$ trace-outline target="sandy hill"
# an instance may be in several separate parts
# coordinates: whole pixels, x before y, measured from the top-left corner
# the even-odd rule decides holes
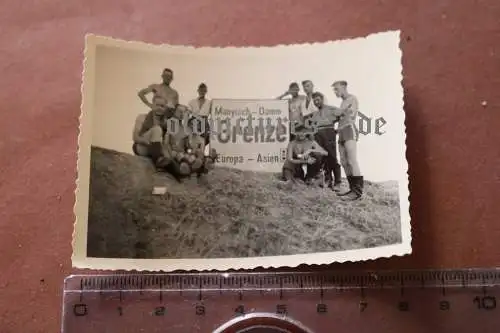
[[[278,180],[275,174],[242,171],[218,167],[208,175],[206,184],[200,184],[194,179],[189,179],[180,184],[167,175],[155,171],[149,160],[142,158],[93,146],[91,156],[91,170],[88,255],[96,257],[165,258],[224,257],[278,255],[353,249],[397,243],[401,241],[399,205],[396,183],[379,184],[367,182],[365,199],[355,202],[342,202],[331,190],[297,184],[290,186]],[[167,186],[167,193],[160,195],[152,195],[154,186]]]

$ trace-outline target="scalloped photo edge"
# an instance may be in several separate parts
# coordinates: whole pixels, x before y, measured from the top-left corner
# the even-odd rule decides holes
[[[290,267],[373,260],[411,254],[411,225],[404,103],[402,55],[399,30],[376,33],[363,37],[319,43],[241,47],[200,47],[145,43],[89,34],[85,37],[84,66],[82,74],[82,99],[79,129],[75,213],[72,263],[75,268],[169,272],[180,270],[193,271]],[[164,122],[161,143],[164,155],[160,158],[152,147],[156,142],[145,124],[134,127],[140,114],[155,120],[155,96],[169,116],[161,115],[161,122],[181,114],[186,119],[201,115],[212,131],[203,157],[203,174],[190,167],[193,176],[180,176],[182,160],[174,142],[191,142],[190,135],[169,134]],[[257,124],[248,136],[245,129],[223,138],[218,130],[212,130],[230,117],[232,121],[261,114],[272,124],[273,133],[259,136]],[[307,125],[306,119],[326,119],[332,127],[317,127],[312,135],[295,134],[290,124],[292,115]],[[311,146],[298,140],[310,140],[313,152],[303,163],[287,162],[298,158],[294,152]],[[137,153],[135,139],[148,132],[146,153]],[[204,110],[205,97],[200,90],[208,89],[208,107]],[[307,90],[305,81],[314,83],[314,94]],[[218,152],[212,159],[209,154],[212,148]],[[158,167],[159,159],[170,161]],[[284,170],[294,170],[290,179]],[[161,82],[166,69],[169,79]],[[278,131],[281,125],[286,135]]]

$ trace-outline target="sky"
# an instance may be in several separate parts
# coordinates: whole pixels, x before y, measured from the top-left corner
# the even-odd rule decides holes
[[[331,85],[335,80],[347,80],[349,92],[358,98],[360,112],[372,118],[371,134],[359,137],[358,156],[361,170],[366,179],[377,181],[396,180],[406,176],[406,156],[403,102],[401,52],[399,48],[399,31],[371,35],[367,37],[328,43],[256,48],[198,48],[174,46],[155,46],[139,43],[112,40],[96,47],[94,62],[86,69],[90,74],[85,88],[93,90],[93,100],[88,112],[92,112],[92,145],[132,154],[132,129],[137,115],[149,111],[136,95],[138,91],[152,83],[160,83],[162,69],[168,67],[174,71],[174,79],[171,86],[179,92],[181,104],[186,104],[197,95],[197,85],[202,82],[207,84],[209,98],[232,99],[268,99],[277,97],[285,91],[290,83],[308,79],[313,81],[316,90],[324,93],[328,104],[339,106],[341,100],[335,97]],[[383,135],[374,134],[375,118],[383,117],[386,122]]]

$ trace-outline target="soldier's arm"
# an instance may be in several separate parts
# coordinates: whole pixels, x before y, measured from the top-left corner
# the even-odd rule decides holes
[[[305,163],[303,159],[294,159],[293,153],[293,149],[295,145],[294,142],[290,142],[287,148],[287,160],[293,164],[301,164]]]
[[[332,107],[333,112],[336,116],[347,115],[352,115],[358,111],[358,101],[356,97],[352,96],[351,96],[346,99],[347,105],[347,106],[343,108],[337,107]]]
[[[311,148],[306,151],[307,156],[308,155],[311,153],[316,153],[324,156],[328,155],[328,152],[315,141],[313,141],[311,145]]]
[[[332,118],[337,118],[343,115],[344,115],[344,111],[340,108],[335,106],[329,106],[329,110]]]
[[[173,100],[174,106],[175,106],[179,104],[179,95],[177,91],[175,89],[174,91],[174,95]]]
[[[208,106],[208,115],[211,115],[212,111],[212,107],[213,103],[212,105],[212,100],[209,100],[208,103],[209,103]]]
[[[351,96],[347,98],[348,103],[347,106],[344,110],[345,114],[349,115],[350,116],[354,115],[358,110],[358,101],[356,97],[352,96]]]
[[[305,127],[310,128],[312,128],[317,125],[316,116],[317,118],[318,111],[316,111],[304,116],[304,121]]]
[[[138,96],[142,102],[146,105],[151,108],[153,108],[153,104],[146,98],[147,95],[155,91],[155,85],[153,84],[147,87],[140,90],[139,89]]]
[[[172,155],[172,148],[171,144],[170,135],[171,134],[167,133],[164,135],[163,142],[163,150],[168,154],[164,154],[170,156]]]
[[[279,100],[280,100],[284,98],[290,94],[290,93],[288,90],[286,91],[282,94],[279,96],[275,98]]]
[[[198,136],[197,148],[196,146],[195,152],[194,152],[197,157],[202,158],[204,157],[205,147],[205,141],[203,138],[199,137]]]
[[[312,146],[311,150],[314,152],[324,156],[328,155],[328,153],[317,141],[313,140],[312,145]]]
[[[133,131],[133,142],[136,143],[141,144],[145,144],[145,145],[149,144],[149,141],[140,135],[140,133],[144,120],[145,120],[143,116],[140,115],[136,118]]]

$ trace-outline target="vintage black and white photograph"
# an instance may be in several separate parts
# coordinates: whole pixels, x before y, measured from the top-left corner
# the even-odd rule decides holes
[[[324,264],[405,255],[411,253],[411,232],[403,102],[400,31],[388,31],[353,39],[321,43],[255,47],[201,47],[156,45],[87,34],[83,75],[73,253],[73,265],[80,268],[172,271],[182,269],[193,270],[296,266],[302,264]]]

